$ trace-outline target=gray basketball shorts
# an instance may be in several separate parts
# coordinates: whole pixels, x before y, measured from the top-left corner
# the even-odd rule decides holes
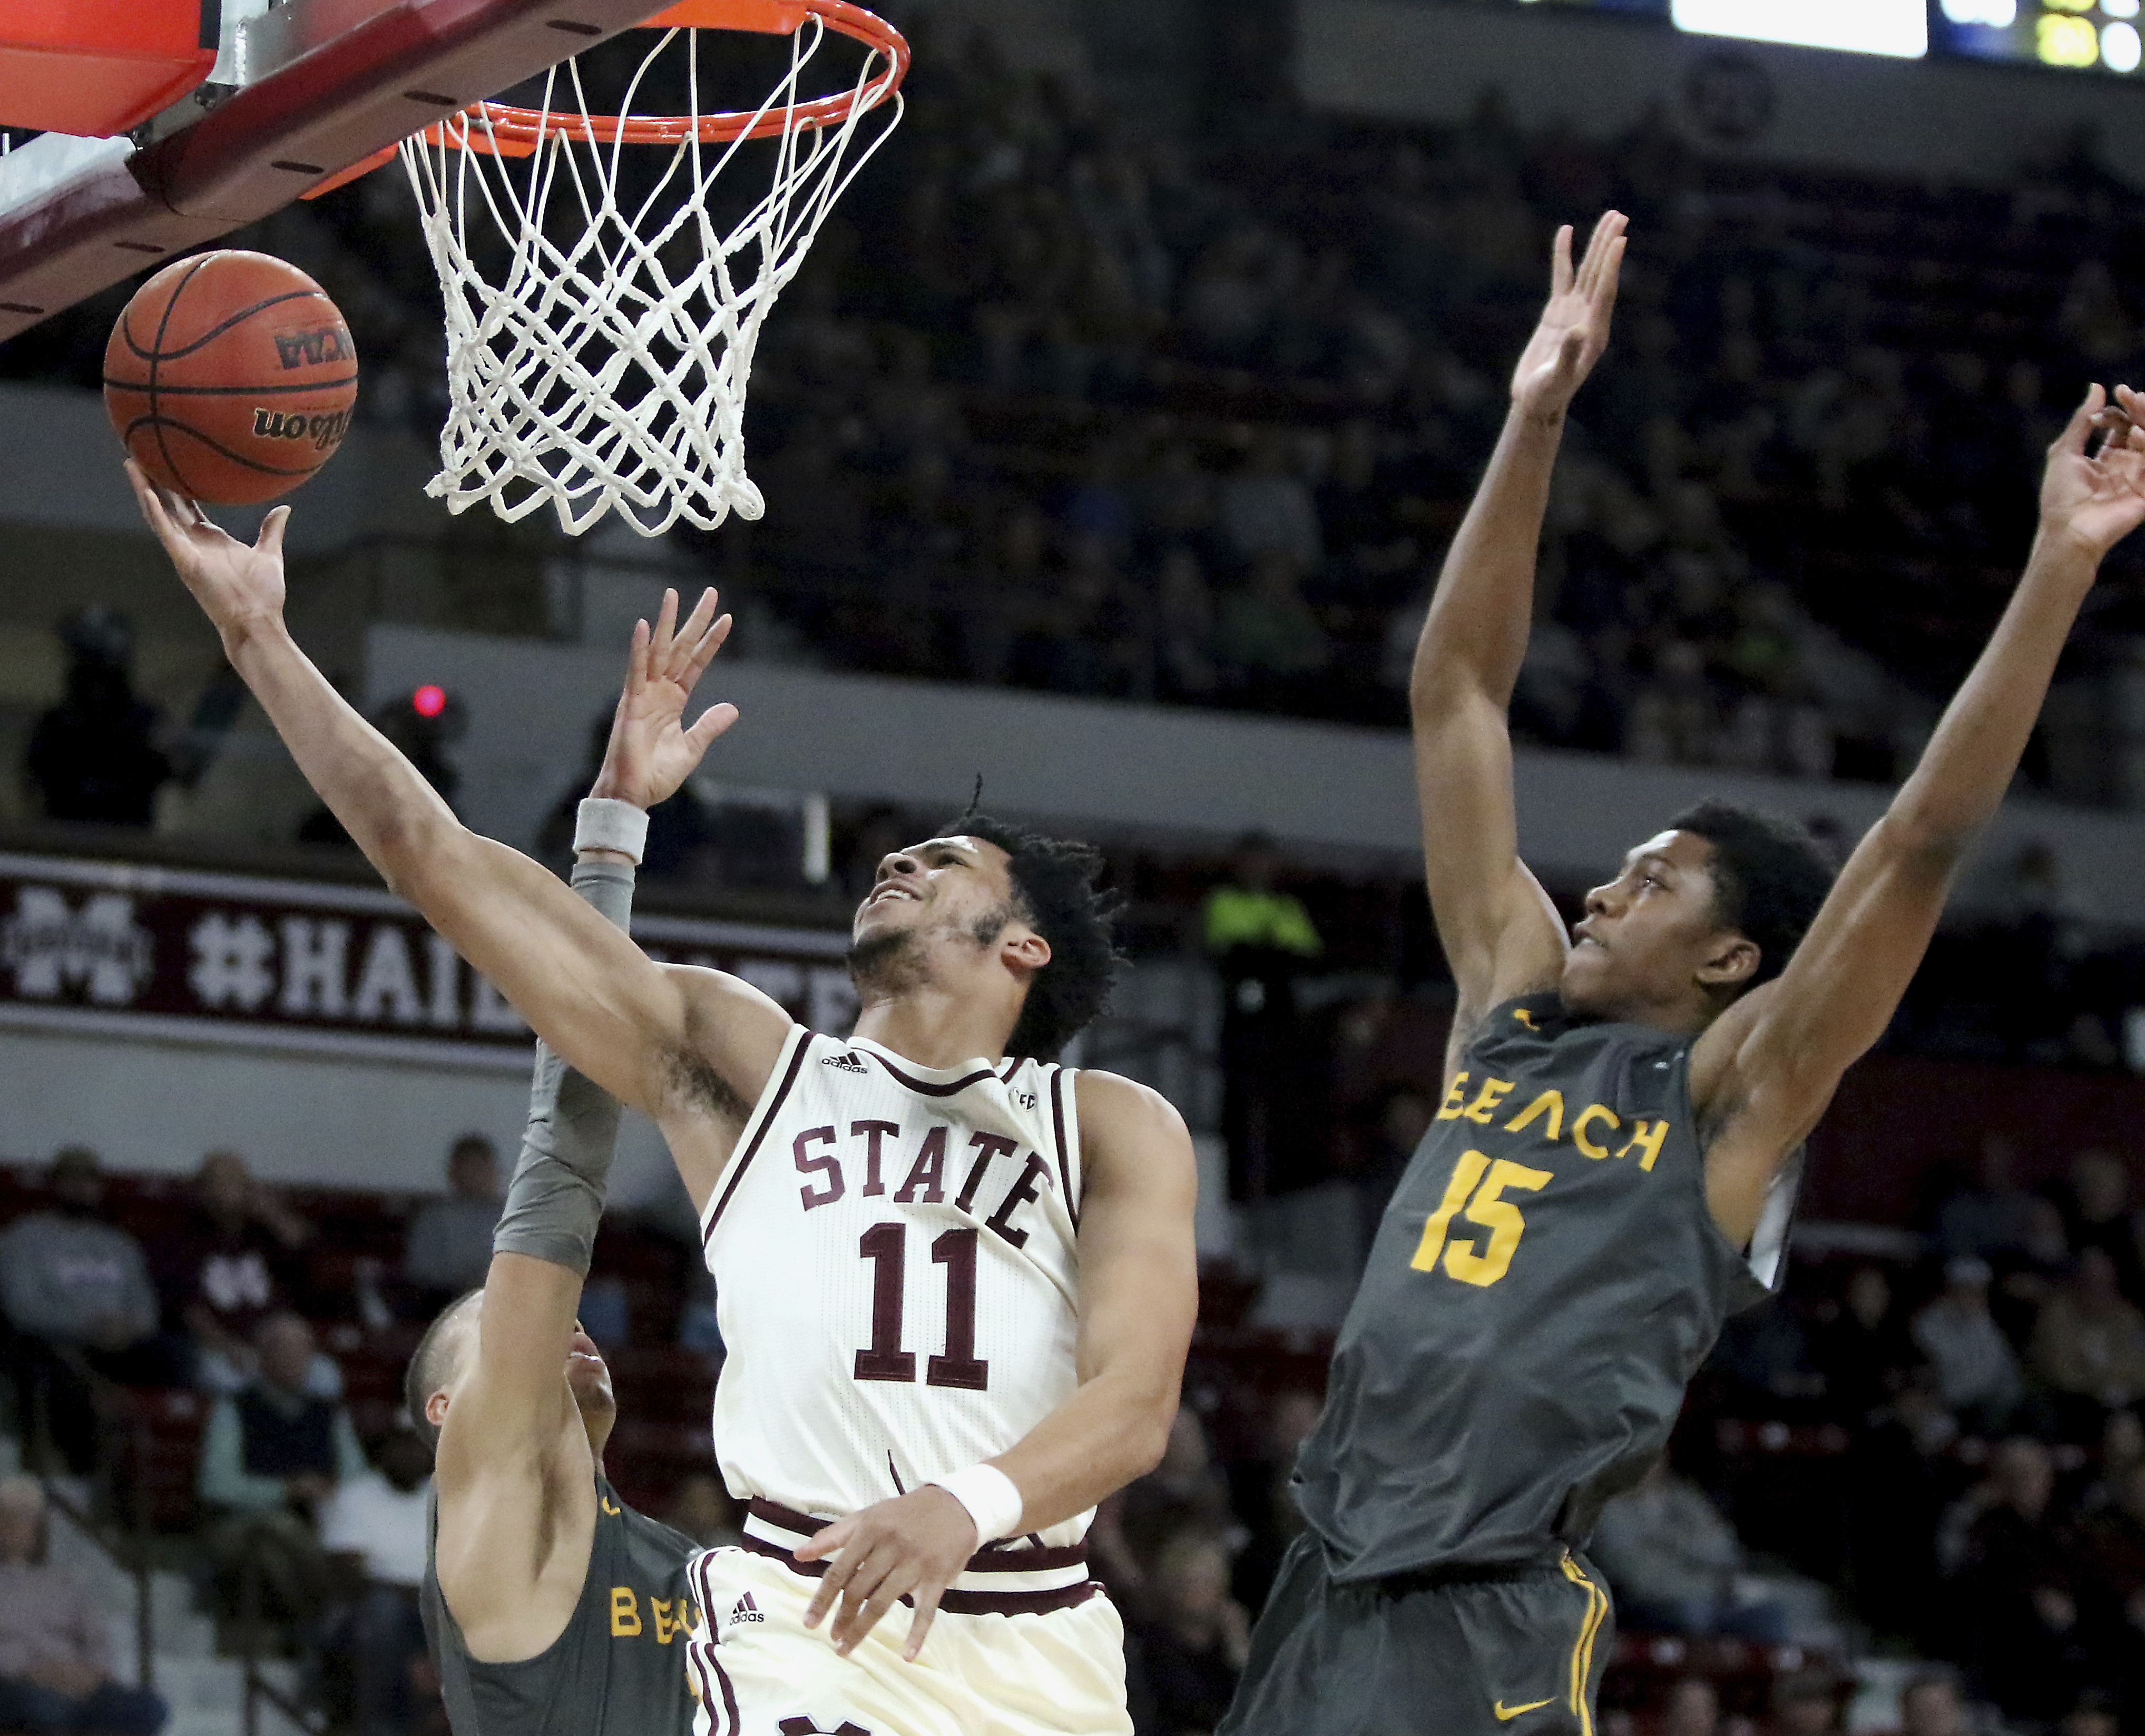
[[[1336,1583],[1329,1577],[1317,1537],[1306,1534],[1291,1546],[1252,1639],[1250,1658],[1231,1710],[1216,1736],[1595,1736],[1594,1706],[1611,1644],[1610,1601],[1605,1583],[1584,1558],[1570,1553],[1540,1567],[1413,1574],[1360,1583]]]

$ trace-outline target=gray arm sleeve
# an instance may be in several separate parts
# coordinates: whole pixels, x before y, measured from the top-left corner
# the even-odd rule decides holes
[[[585,1275],[589,1268],[620,1119],[620,1105],[539,1042],[529,1114],[519,1158],[493,1241],[494,1251],[536,1257]],[[632,867],[604,861],[575,864],[570,884],[583,898],[615,926],[629,931],[635,877]]]

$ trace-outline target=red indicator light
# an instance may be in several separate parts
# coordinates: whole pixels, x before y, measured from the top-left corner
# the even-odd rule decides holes
[[[447,695],[445,689],[437,684],[428,684],[416,689],[411,699],[412,707],[417,714],[428,719],[438,716],[445,709],[447,703]]]

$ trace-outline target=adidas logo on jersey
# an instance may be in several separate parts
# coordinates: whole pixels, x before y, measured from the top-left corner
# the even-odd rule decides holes
[[[841,1054],[823,1057],[821,1064],[829,1066],[855,1074],[866,1074],[869,1070],[855,1053],[844,1052]]]
[[[764,1619],[764,1614],[759,1611],[750,1592],[746,1592],[733,1607],[729,1617],[729,1624],[734,1625],[742,1623],[762,1623]]]

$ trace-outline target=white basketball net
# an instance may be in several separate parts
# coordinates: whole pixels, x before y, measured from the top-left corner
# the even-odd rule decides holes
[[[642,536],[659,536],[679,519],[712,530],[732,511],[756,520],[764,499],[745,472],[742,424],[751,364],[762,321],[801,264],[830,207],[898,122],[900,97],[887,103],[888,61],[868,55],[842,122],[829,127],[786,121],[779,137],[748,143],[644,145],[549,134],[531,156],[501,155],[482,149],[493,128],[481,110],[460,115],[401,147],[444,295],[450,408],[440,437],[441,470],[427,487],[455,514],[481,500],[510,522],[550,502],[567,533],[580,535],[613,509]],[[706,201],[721,173],[747,148],[775,154],[771,188],[727,235],[718,232]],[[804,101],[800,78],[828,32],[814,16],[793,34],[790,69],[754,118]],[[546,77],[541,112],[565,122],[590,114],[577,64],[570,60]],[[630,114],[632,94],[674,37],[684,37],[692,102],[698,107],[698,30],[667,31],[641,63],[618,112]],[[504,281],[493,284],[473,260],[471,226],[489,223],[505,246]],[[619,173],[630,152],[669,153],[650,192],[621,192]],[[849,161],[863,115],[882,104],[885,116]]]

